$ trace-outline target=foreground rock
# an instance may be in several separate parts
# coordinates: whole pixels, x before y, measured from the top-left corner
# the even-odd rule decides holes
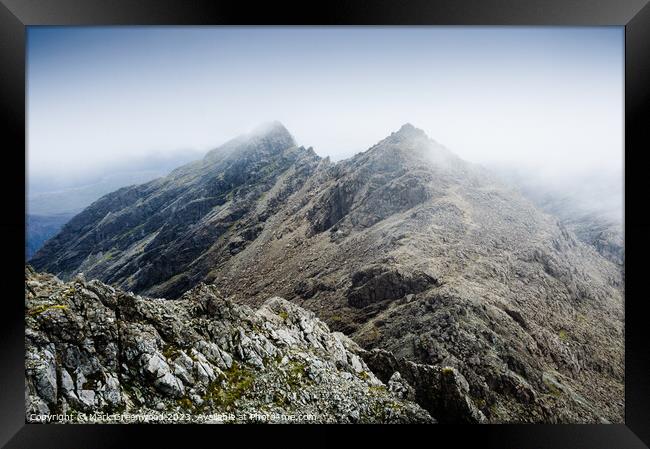
[[[127,413],[163,417],[162,421],[217,422],[222,421],[416,423],[435,422],[428,413],[411,401],[392,391],[373,374],[356,352],[360,349],[343,334],[333,333],[311,313],[275,296],[256,311],[224,300],[215,288],[200,286],[188,292],[179,300],[169,301],[139,297],[116,290],[97,281],[86,282],[80,277],[66,284],[52,276],[37,274],[28,267],[26,275],[26,379],[27,421],[38,421],[36,415],[65,413],[83,422],[83,415],[100,414],[98,420],[110,421],[112,413],[123,417]]]

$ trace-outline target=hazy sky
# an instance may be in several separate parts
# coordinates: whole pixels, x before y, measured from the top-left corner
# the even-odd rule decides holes
[[[181,149],[208,150],[262,122],[279,119],[302,145],[313,146],[317,153],[337,160],[363,151],[408,121],[465,159],[476,162],[508,162],[560,176],[599,171],[618,172],[622,171],[623,133],[623,65],[624,33],[622,27],[579,28],[479,27],[290,27],[30,27],[28,31],[28,159],[30,175],[59,174],[97,166],[107,161]]]

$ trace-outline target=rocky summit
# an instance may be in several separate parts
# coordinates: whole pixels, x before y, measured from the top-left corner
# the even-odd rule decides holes
[[[68,281],[80,273],[134,294],[175,300],[134,302],[168,309],[170,324],[184,316],[178,305],[201,289],[214,289],[230,303],[268,311],[270,298],[278,296],[313,313],[333,330],[343,333],[360,346],[355,351],[378,380],[419,404],[440,422],[623,422],[624,277],[620,260],[565,225],[570,220],[553,215],[490,171],[464,161],[408,123],[365,151],[336,164],[297,144],[282,124],[273,123],[229,142],[209,153],[203,160],[179,168],[166,177],[142,185],[124,188],[105,196],[76,216],[30,260],[33,267]],[[440,400],[448,380],[463,400]],[[82,321],[92,328],[95,314]]]

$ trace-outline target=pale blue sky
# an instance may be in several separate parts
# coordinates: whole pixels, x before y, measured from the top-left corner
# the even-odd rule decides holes
[[[601,171],[621,172],[623,144],[623,28],[503,27],[102,27],[28,27],[28,160],[30,175],[65,174],[119,159],[187,148],[205,151],[268,120],[281,120],[301,145],[312,146],[319,155],[341,159],[363,151],[408,121],[425,130],[428,135],[469,161],[488,163],[505,161],[559,176]]]

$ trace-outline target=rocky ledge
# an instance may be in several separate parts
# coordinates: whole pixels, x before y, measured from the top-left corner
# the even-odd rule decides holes
[[[26,347],[26,417],[28,422],[42,420],[43,415],[63,414],[81,422],[91,414],[100,421],[127,415],[158,416],[161,421],[217,422],[230,421],[243,422],[258,421],[432,423],[437,420],[414,400],[424,396],[426,409],[458,414],[457,400],[465,404],[462,376],[453,369],[452,382],[440,383],[441,376],[426,386],[408,384],[409,376],[402,362],[400,373],[392,354],[368,354],[343,334],[333,332],[312,313],[277,297],[269,299],[257,310],[230,302],[215,287],[199,285],[176,300],[145,298],[118,290],[95,280],[87,281],[80,275],[67,284],[48,274],[39,274],[27,266],[25,288]],[[426,407],[432,395],[421,393],[427,389],[437,388],[435,405]],[[384,382],[372,372],[363,358],[373,362]]]

